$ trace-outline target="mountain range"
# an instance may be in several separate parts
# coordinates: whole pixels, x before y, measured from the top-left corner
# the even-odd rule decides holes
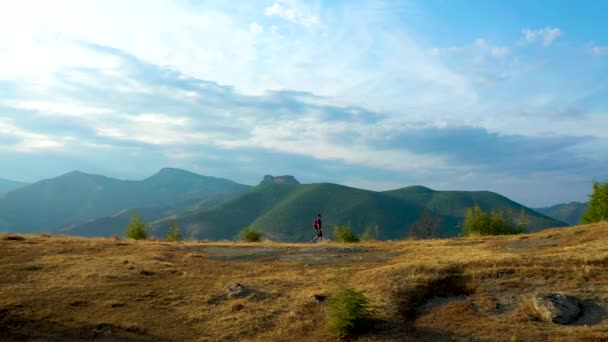
[[[535,231],[550,227],[566,226],[564,222],[546,216],[496,193],[485,191],[437,191],[421,186],[412,186],[390,191],[371,191],[329,183],[301,184],[292,176],[265,176],[258,186],[243,185],[226,179],[203,176],[183,170],[166,168],[148,178],[138,181],[127,181],[79,172],[73,172],[54,178],[38,182],[13,191],[0,200],[0,231],[39,232],[45,231],[87,236],[101,236],[122,235],[132,213],[136,211],[149,223],[152,235],[162,237],[171,222],[178,220],[186,238],[205,239],[232,239],[246,226],[264,231],[267,237],[274,240],[301,241],[309,239],[312,234],[311,222],[318,212],[323,214],[325,228],[349,223],[355,232],[361,234],[366,228],[377,227],[379,239],[397,239],[407,236],[409,227],[420,218],[422,212],[428,212],[440,222],[437,235],[446,237],[457,236],[466,209],[477,204],[484,210],[501,210],[519,215],[520,210],[524,210],[528,224],[528,231]]]
[[[581,223],[581,218],[583,214],[586,210],[588,206],[589,202],[572,202],[559,204],[553,206],[542,208],[533,209],[545,215],[556,219],[562,221],[571,225],[576,225]]]
[[[21,182],[0,178],[0,197],[9,192],[25,186],[29,184],[27,183]]]
[[[127,181],[75,171],[58,177],[41,181],[8,193],[0,201],[0,230],[17,230],[23,232],[55,231],[61,228],[81,222],[114,214],[119,211],[134,208],[173,208],[196,204],[197,200],[220,194],[238,193],[250,187],[225,179],[203,176],[183,170],[165,168],[149,178],[138,181]]]

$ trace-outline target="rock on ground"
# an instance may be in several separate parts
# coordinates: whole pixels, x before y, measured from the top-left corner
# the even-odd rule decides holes
[[[581,314],[581,303],[577,300],[561,294],[551,293],[550,294],[540,295],[535,295],[532,300],[535,309],[543,321],[561,324],[568,324],[576,320]]]
[[[227,286],[227,294],[228,298],[241,297],[247,296],[249,292],[249,290],[243,285],[239,283],[234,283]]]

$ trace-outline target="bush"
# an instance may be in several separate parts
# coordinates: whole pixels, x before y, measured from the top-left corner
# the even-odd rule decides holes
[[[170,228],[167,232],[165,236],[165,239],[169,241],[181,241],[182,237],[180,229],[179,222],[175,221],[173,223],[172,221]]]
[[[512,217],[506,218],[502,211],[494,210],[489,213],[485,213],[477,204],[474,207],[467,209],[462,227],[464,235],[502,235],[517,234],[523,232],[522,222],[516,225],[512,221]]]
[[[125,230],[125,234],[127,238],[131,238],[137,240],[143,240],[147,239],[148,235],[148,228],[145,223],[141,215],[137,212],[132,212],[131,220]]]
[[[263,235],[263,233],[259,231],[252,228],[246,228],[241,231],[240,236],[241,240],[248,242],[260,242]]]
[[[334,236],[336,241],[339,242],[359,242],[360,240],[358,236],[352,232],[350,225],[338,225],[334,227]]]
[[[335,293],[330,296],[327,305],[327,323],[330,332],[338,337],[344,337],[365,331],[370,325],[370,319],[373,313],[368,300],[365,294],[350,288],[343,287],[338,289]]]
[[[379,239],[380,234],[380,230],[378,225],[374,225],[372,228],[372,226],[368,226],[365,230],[362,236],[362,240],[365,241],[375,241]]]
[[[599,182],[593,182],[593,193],[589,196],[590,200],[587,209],[582,216],[581,221],[585,224],[608,220],[608,182],[603,183]]]

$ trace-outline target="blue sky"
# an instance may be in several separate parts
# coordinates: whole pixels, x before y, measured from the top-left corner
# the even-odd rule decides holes
[[[127,179],[141,179],[168,165],[206,174],[255,185],[265,174],[294,174],[301,182],[333,182],[375,190],[384,190],[419,184],[442,190],[493,190],[532,207],[587,198],[592,180],[607,180],[608,154],[608,28],[602,15],[608,12],[608,3],[565,1],[251,1],[235,2],[170,0],[137,1],[0,1],[0,177],[31,182],[75,170]]]

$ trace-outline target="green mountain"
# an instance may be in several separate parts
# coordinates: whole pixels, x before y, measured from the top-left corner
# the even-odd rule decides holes
[[[0,197],[9,192],[28,185],[28,183],[19,182],[0,178]]]
[[[533,209],[545,215],[567,223],[571,225],[576,225],[581,223],[581,218],[583,214],[586,210],[588,206],[588,202],[583,203],[579,202],[572,202],[568,203],[558,204],[550,207],[542,208]]]
[[[198,210],[181,216],[180,221],[187,237],[202,239],[231,239],[238,235],[239,231],[245,227],[250,227],[264,231],[268,237],[274,240],[297,241],[309,240],[312,235],[312,222],[317,213],[322,213],[325,233],[331,233],[331,227],[340,224],[350,224],[355,232],[360,234],[368,227],[379,226],[380,239],[396,239],[405,237],[410,226],[418,219],[424,210],[442,221],[438,234],[442,236],[456,236],[459,232],[458,224],[462,221],[466,208],[478,203],[483,210],[498,209],[518,215],[522,207],[529,223],[529,231],[535,231],[550,227],[566,226],[564,223],[547,217],[496,193],[484,191],[478,192],[454,191],[435,191],[424,187],[418,186],[383,192],[378,192],[353,188],[335,184],[322,183],[318,184],[270,184],[257,186],[229,201],[209,209]],[[152,224],[154,233],[159,236],[168,228],[169,219],[162,219]]]
[[[92,175],[76,171],[51,179],[44,180],[8,193],[0,201],[0,231],[17,230],[21,232],[34,232],[55,230],[79,222],[85,222],[95,218],[111,215],[118,211],[130,208],[170,208],[185,202],[195,202],[204,198],[222,193],[237,193],[245,191],[250,187],[225,179],[203,176],[186,171],[167,168],[144,180],[132,181],[119,180],[98,175]]]

